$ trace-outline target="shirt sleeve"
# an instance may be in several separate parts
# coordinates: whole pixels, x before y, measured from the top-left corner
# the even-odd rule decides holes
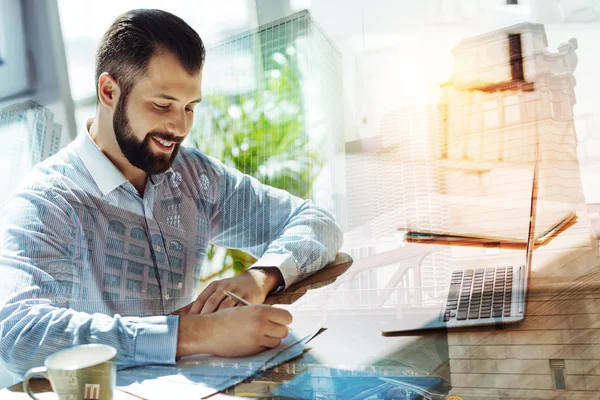
[[[219,188],[218,198],[211,216],[211,234],[212,242],[219,245],[244,250],[259,259],[252,267],[277,267],[281,272],[287,287],[296,281],[302,279],[319,270],[334,259],[342,245],[343,237],[341,230],[330,213],[309,200],[303,200],[285,191],[262,184],[256,179],[221,164],[217,164]]]
[[[0,336],[0,354],[6,366],[15,376],[20,377],[30,368],[42,365],[47,356],[59,350],[81,344],[98,343],[110,345],[117,349],[117,366],[122,367],[151,363],[175,364],[178,323],[178,316],[128,317],[98,313],[91,314],[77,311],[68,306],[75,296],[74,284],[64,277],[77,275],[73,251],[73,233],[78,228],[73,216],[72,209],[60,196],[49,189],[42,190],[21,191],[10,199],[3,210],[0,232]]]

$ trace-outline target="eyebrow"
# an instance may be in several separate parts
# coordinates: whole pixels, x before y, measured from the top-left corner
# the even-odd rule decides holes
[[[150,97],[155,97],[162,98],[168,100],[179,102],[180,100],[174,97],[167,94],[161,94],[155,94]],[[202,101],[202,97],[199,98],[190,102],[191,103],[198,103]]]

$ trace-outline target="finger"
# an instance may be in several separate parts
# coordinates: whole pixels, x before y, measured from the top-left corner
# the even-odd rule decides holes
[[[267,336],[264,336],[262,345],[265,347],[269,348],[273,348],[278,347],[281,343],[281,339],[271,337]]]
[[[282,339],[288,336],[289,330],[287,326],[273,323],[270,323],[265,334],[267,336],[279,339]]]
[[[203,308],[207,300],[212,296],[216,289],[216,285],[214,281],[205,288],[194,302],[189,310],[189,314],[199,314]]]
[[[215,291],[206,301],[200,313],[201,314],[206,314],[215,312],[219,306],[227,297],[222,291]]]
[[[270,307],[271,311],[270,309],[268,316],[269,321],[282,325],[287,325],[292,324],[293,318],[290,312],[284,309],[279,308],[275,307]]]
[[[237,304],[237,303],[229,298],[227,298],[221,302],[217,310],[217,311],[229,308],[232,308],[236,306]]]
[[[172,314],[176,315],[187,315],[192,307],[194,303],[193,302],[177,310]]]

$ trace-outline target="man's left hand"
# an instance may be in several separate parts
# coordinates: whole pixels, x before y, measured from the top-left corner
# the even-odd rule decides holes
[[[253,304],[262,304],[269,293],[282,283],[283,279],[280,272],[277,268],[273,268],[250,269],[235,277],[214,281],[205,288],[195,301],[184,307],[177,312],[179,315],[194,314],[205,314],[236,306],[236,303],[224,294],[225,290],[233,292],[244,299]]]

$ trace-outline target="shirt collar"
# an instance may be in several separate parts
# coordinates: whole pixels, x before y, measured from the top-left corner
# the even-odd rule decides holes
[[[128,181],[115,165],[114,165],[98,147],[89,134],[89,127],[93,119],[88,119],[82,126],[74,143],[74,148],[95,182],[104,196],[111,192],[118,187]]]

